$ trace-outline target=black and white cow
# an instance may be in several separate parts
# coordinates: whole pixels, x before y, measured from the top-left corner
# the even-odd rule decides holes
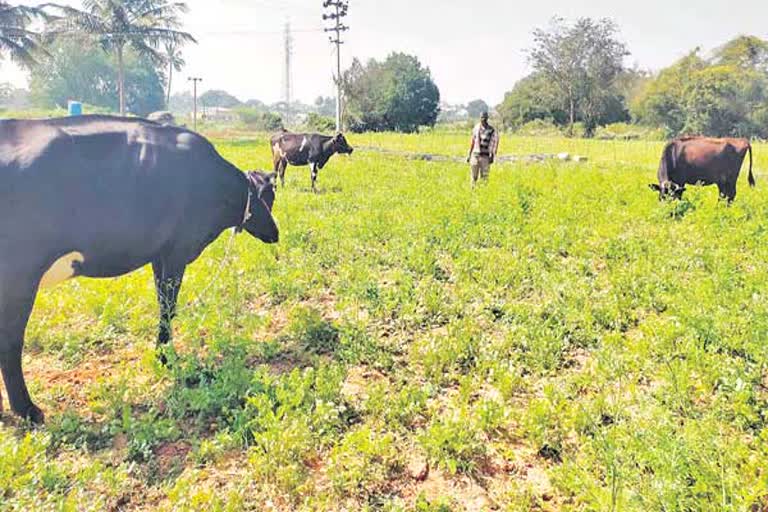
[[[353,150],[342,133],[334,136],[327,136],[316,134],[298,134],[285,131],[273,136],[271,140],[274,170],[278,175],[283,187],[285,174],[288,165],[299,166],[309,165],[311,169],[311,180],[312,190],[316,192],[316,183],[318,170],[322,169],[333,155],[337,153],[344,154],[352,154]]]
[[[25,383],[21,363],[25,331],[38,289],[78,276],[109,279],[152,264],[160,307],[159,344],[167,343],[171,337],[170,326],[185,269],[227,228],[243,230],[266,243],[277,243],[280,234],[271,213],[274,200],[274,176],[255,172],[245,174],[221,157],[208,141],[196,133],[143,120],[99,116],[30,121],[14,120],[0,122],[0,365],[13,412],[37,422],[43,422],[43,412],[32,402]]]

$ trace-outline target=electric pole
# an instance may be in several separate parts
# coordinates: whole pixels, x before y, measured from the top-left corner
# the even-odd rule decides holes
[[[292,97],[292,65],[293,39],[291,33],[290,22],[287,21],[285,25],[285,39],[284,43],[285,53],[284,97],[286,104],[286,123],[290,122]]]
[[[193,82],[193,96],[194,100],[193,101],[194,105],[193,110],[193,119],[194,131],[197,131],[197,86],[198,82],[202,82],[203,79],[198,77],[189,77],[188,80]]]
[[[335,78],[336,88],[336,129],[339,134],[342,130],[343,125],[342,120],[342,92],[341,63],[341,45],[345,43],[341,39],[342,32],[348,31],[349,27],[342,24],[342,19],[348,15],[349,4],[348,0],[324,0],[323,5],[324,9],[329,9],[329,13],[323,14],[323,20],[330,20],[334,22],[335,26],[325,29],[325,32],[330,32],[335,33],[335,39],[333,35],[329,37],[331,43],[336,45],[337,66]]]

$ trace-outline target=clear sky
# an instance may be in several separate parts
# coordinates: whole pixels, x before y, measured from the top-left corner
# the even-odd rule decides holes
[[[352,30],[345,35],[347,42],[342,49],[343,63],[348,66],[353,56],[363,59],[382,58],[393,50],[415,54],[430,68],[445,100],[460,104],[478,97],[497,105],[515,81],[529,73],[524,51],[531,43],[533,28],[546,26],[551,16],[576,17],[611,17],[619,24],[621,35],[632,53],[627,62],[653,71],[670,64],[696,46],[711,49],[740,34],[749,34],[768,39],[768,0],[745,0],[733,3],[720,0],[647,0],[627,2],[620,0],[539,0],[525,3],[512,0],[350,0],[348,23]],[[271,103],[282,99],[283,69],[283,25],[289,18],[294,29],[294,97],[310,103],[319,95],[332,95],[331,71],[335,58],[326,34],[322,33],[322,0],[187,0],[191,12],[186,17],[186,29],[198,38],[200,44],[187,47],[186,54],[187,66],[174,88],[174,92],[189,90],[187,75],[203,76],[203,89],[216,88],[228,90],[243,100],[254,98]],[[0,69],[0,80],[24,85],[25,75],[5,62]],[[79,5],[79,0],[68,0],[68,4]],[[25,4],[40,3],[26,0]]]

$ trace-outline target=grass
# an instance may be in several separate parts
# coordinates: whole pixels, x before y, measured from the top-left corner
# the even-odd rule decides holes
[[[493,168],[492,185],[471,193],[465,165],[410,160],[373,151],[335,158],[320,176],[321,194],[310,195],[308,169],[288,169],[288,188],[279,191],[275,211],[282,231],[279,247],[268,247],[246,236],[222,236],[186,273],[170,370],[157,364],[153,344],[157,318],[149,269],[112,281],[77,280],[40,294],[27,336],[25,367],[34,396],[47,413],[48,425],[34,431],[5,413],[0,426],[0,510],[373,510],[396,511],[506,510],[639,511],[657,510],[758,511],[768,508],[768,276],[768,199],[765,178],[750,192],[743,177],[734,207],[718,203],[716,189],[695,189],[682,203],[660,203],[646,185],[654,179],[661,143],[512,138],[504,140],[504,153],[569,153],[589,156],[589,163],[507,164]],[[411,136],[380,134],[352,137],[352,145],[406,152],[464,154],[467,136],[446,134]],[[270,156],[264,135],[241,140],[215,140],[222,154],[244,169],[268,168]],[[756,146],[758,167],[768,146]]]

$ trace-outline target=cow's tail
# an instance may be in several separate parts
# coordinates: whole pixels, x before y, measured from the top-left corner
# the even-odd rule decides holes
[[[749,177],[749,183],[750,187],[754,188],[756,185],[756,181],[753,172],[753,151],[752,146],[750,143],[748,146],[749,158],[750,158]]]

